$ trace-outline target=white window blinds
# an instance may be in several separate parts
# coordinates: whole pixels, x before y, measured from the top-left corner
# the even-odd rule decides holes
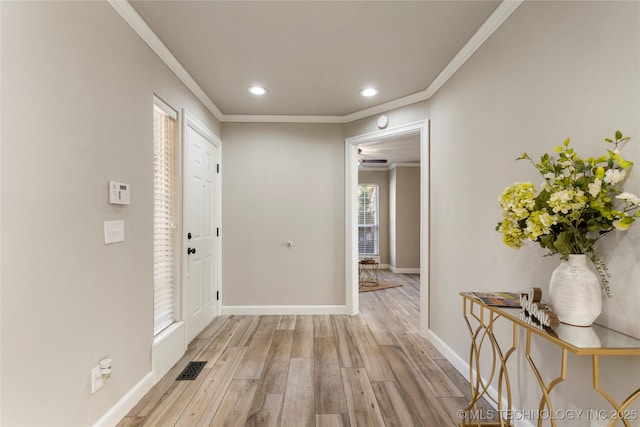
[[[176,146],[177,114],[161,102],[155,102],[154,107],[154,336],[175,321],[175,232],[176,188],[177,184],[175,158]]]
[[[378,185],[372,184],[360,184],[358,187],[358,253],[366,255],[378,255]]]

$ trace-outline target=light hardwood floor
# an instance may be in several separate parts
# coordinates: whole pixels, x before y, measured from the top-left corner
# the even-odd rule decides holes
[[[337,315],[223,316],[217,318],[191,343],[185,356],[130,412],[117,427],[150,426],[352,426],[440,427],[457,425],[460,421],[455,414],[469,402],[469,384],[429,342],[419,336],[419,275],[395,275],[387,271],[380,271],[381,278],[401,282],[401,287],[360,294],[361,314],[356,316]],[[206,365],[195,381],[179,381],[174,380],[190,361],[207,361]]]

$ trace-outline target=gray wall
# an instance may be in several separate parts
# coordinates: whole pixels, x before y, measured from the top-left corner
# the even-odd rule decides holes
[[[87,426],[93,424],[151,370],[150,351],[153,335],[153,172],[152,105],[154,92],[178,110],[186,108],[216,132],[220,126],[107,2],[2,2],[2,104],[1,223],[2,245],[1,358],[2,426]],[[105,356],[113,359],[113,377],[93,396],[90,390],[90,370]],[[131,206],[112,206],[107,201],[107,182],[112,179],[131,184]],[[103,220],[125,220],[125,242],[106,246],[103,241]]]
[[[390,224],[390,249],[391,267],[401,269],[418,269],[420,265],[420,167],[397,166],[390,171],[390,217],[395,218]]]
[[[571,137],[575,149],[584,156],[599,156],[605,151],[603,139],[619,129],[633,138],[624,150],[625,156],[636,162],[640,161],[640,11],[638,2],[524,2],[430,101],[431,145],[431,292],[431,329],[463,359],[467,358],[469,342],[459,310],[461,304],[458,292],[469,290],[519,290],[540,285],[546,295],[551,272],[559,263],[558,257],[543,257],[545,251],[535,245],[529,245],[517,251],[506,247],[494,228],[501,215],[497,200],[503,189],[517,181],[532,181],[538,186],[541,178],[530,164],[513,160],[526,150],[534,159]],[[633,335],[640,336],[640,252],[640,223],[628,232],[609,235],[601,248],[613,277],[611,284],[613,297],[605,302],[601,322]],[[554,392],[560,402],[555,408],[606,408],[605,403],[593,396],[588,360],[570,356],[570,379]],[[609,360],[603,374],[605,390],[621,393],[637,389],[640,367],[638,360]],[[545,376],[558,376],[558,349],[540,347]],[[636,194],[640,193],[640,171],[636,169],[624,188]],[[521,396],[528,396],[527,407],[537,407],[523,380],[518,389]]]
[[[377,184],[379,187],[379,246],[380,264],[390,264],[389,247],[389,170],[384,169],[380,171],[358,170],[358,180],[359,184]]]
[[[320,305],[345,305],[344,162],[344,139],[341,125],[269,124],[239,124],[223,123],[223,306]],[[294,244],[290,249],[285,245],[289,240]]]

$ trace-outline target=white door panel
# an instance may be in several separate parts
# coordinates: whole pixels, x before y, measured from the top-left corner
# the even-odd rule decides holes
[[[187,328],[187,341],[189,342],[209,324],[218,313],[217,301],[215,297],[218,290],[219,248],[216,231],[219,223],[218,214],[221,208],[215,205],[219,195],[216,193],[218,188],[216,166],[218,162],[219,150],[206,130],[199,129],[186,119],[185,124],[185,179],[184,246],[186,255],[184,259],[185,320]]]

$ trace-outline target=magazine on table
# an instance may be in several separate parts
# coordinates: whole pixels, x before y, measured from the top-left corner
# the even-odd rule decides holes
[[[475,298],[484,304],[490,306],[512,308],[521,308],[520,299],[522,292],[509,292],[505,291],[503,292],[467,292],[468,295]]]

